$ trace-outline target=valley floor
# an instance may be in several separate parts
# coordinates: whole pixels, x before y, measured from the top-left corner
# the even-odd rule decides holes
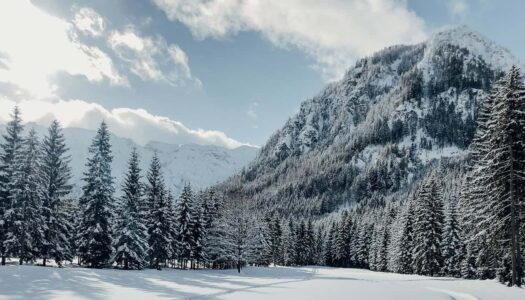
[[[504,300],[525,299],[525,288],[508,288],[494,281],[464,280],[448,278],[431,278],[420,276],[373,272],[365,270],[318,267],[289,268],[283,267],[257,268],[245,268],[241,274],[237,274],[236,270],[200,270],[194,271],[172,270],[155,270],[129,271],[105,269],[99,270],[68,267],[64,268],[10,265],[0,268],[0,299],[123,299],[127,300],[168,299],[269,299],[273,300],[312,299],[347,299],[370,300],[421,299],[428,300],[447,299],[468,300],[481,299],[492,300],[499,299]]]

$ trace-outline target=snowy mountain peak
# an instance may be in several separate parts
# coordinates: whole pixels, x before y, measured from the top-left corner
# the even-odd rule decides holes
[[[435,49],[445,44],[458,46],[458,47],[467,49],[471,53],[473,57],[480,57],[494,68],[500,71],[508,71],[512,65],[522,66],[521,62],[507,49],[499,45],[475,31],[467,26],[462,25],[458,26],[449,27],[434,34],[426,43],[428,47],[428,51],[432,54],[434,54]]]
[[[425,169],[431,166],[434,160],[459,158],[464,155],[476,131],[477,113],[494,83],[514,64],[522,65],[509,51],[465,26],[460,26],[438,32],[421,44],[392,46],[357,61],[347,72],[342,80],[330,84],[314,97],[302,103],[298,113],[290,118],[282,128],[276,132],[262,148],[254,161],[238,175],[224,184],[234,193],[240,185],[245,193],[279,214],[308,215],[330,213],[346,205],[377,202],[404,191],[421,177]]]

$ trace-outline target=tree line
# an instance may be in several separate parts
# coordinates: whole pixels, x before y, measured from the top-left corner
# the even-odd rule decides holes
[[[80,265],[91,267],[117,266],[131,269],[172,267],[241,268],[246,265],[321,265],[365,268],[399,273],[486,279],[497,278],[505,284],[520,286],[523,282],[525,231],[525,86],[518,69],[514,67],[494,87],[479,112],[477,129],[467,156],[449,165],[442,161],[431,169],[426,176],[404,193],[398,192],[386,199],[384,195],[371,193],[366,201],[343,212],[336,219],[282,218],[274,212],[260,211],[260,204],[232,193],[226,196],[213,189],[195,193],[188,184],[176,201],[164,182],[160,160],[154,156],[145,175],[139,167],[139,158],[136,151],[132,151],[120,196],[116,198],[111,169],[112,157],[109,130],[103,122],[90,146],[81,198],[71,199],[69,159],[60,126],[56,121],[51,124],[47,136],[40,143],[33,130],[24,138],[20,112],[16,108],[6,130],[0,158],[0,242],[0,252],[4,265],[6,257],[17,257],[20,263],[51,259],[59,263],[77,258]]]
[[[2,139],[0,159],[0,246],[1,264],[5,266],[7,258],[16,258],[20,264],[40,262],[45,266],[51,258],[61,267],[63,262],[77,260],[79,265],[96,268],[115,266],[130,269],[173,267],[188,268],[208,267],[213,268],[235,267],[239,269],[247,263],[266,264],[259,256],[265,245],[260,234],[261,221],[245,214],[244,200],[233,206],[234,201],[225,202],[221,194],[211,189],[195,193],[189,184],[185,186],[179,198],[175,199],[164,181],[161,163],[155,153],[145,174],[139,167],[140,158],[135,148],[131,154],[124,180],[118,197],[111,171],[112,155],[109,127],[102,121],[90,146],[83,179],[82,194],[77,200],[72,195],[70,159],[62,129],[58,121],[52,122],[45,137],[40,142],[33,128],[24,137],[24,127],[19,109],[15,107]]]

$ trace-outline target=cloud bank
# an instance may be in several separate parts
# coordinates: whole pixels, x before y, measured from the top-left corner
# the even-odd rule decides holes
[[[243,145],[247,145],[229,137],[223,132],[214,130],[190,129],[180,122],[172,120],[166,117],[158,116],[152,114],[143,109],[119,108],[108,110],[98,104],[79,100],[49,102],[36,100],[15,102],[4,98],[0,98],[0,123],[6,123],[10,118],[10,114],[14,106],[18,105],[21,110],[24,122],[33,122],[47,127],[53,119],[57,119],[66,127],[74,127],[88,129],[96,129],[102,120],[106,121],[112,133],[118,136],[132,139],[139,144],[144,145],[151,141],[160,141],[173,144],[186,144],[191,143],[203,145],[216,145],[232,149]]]
[[[48,14],[35,6],[28,0],[0,1],[0,84],[9,85],[16,93],[40,99],[56,97],[57,88],[53,77],[59,73],[84,76],[91,83],[108,83],[113,86],[126,87],[130,85],[128,76],[134,75],[144,81],[160,82],[172,85],[195,84],[200,87],[201,82],[192,75],[186,53],[177,44],[170,44],[161,36],[142,36],[138,29],[130,25],[120,28],[110,28],[104,17],[91,8],[86,7],[76,8],[71,20],[62,19]]]
[[[222,38],[243,31],[254,31],[259,32],[280,49],[293,47],[302,50],[316,60],[315,67],[319,69],[327,79],[339,78],[356,59],[387,46],[400,43],[413,43],[421,41],[426,37],[423,20],[407,8],[406,1],[398,0],[297,0],[275,1],[253,0],[153,0],[158,7],[165,12],[169,19],[179,21],[188,26],[194,35],[200,38]]]

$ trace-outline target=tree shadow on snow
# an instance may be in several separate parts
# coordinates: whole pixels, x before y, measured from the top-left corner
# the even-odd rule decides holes
[[[0,294],[13,299],[51,299],[55,297],[54,291],[66,292],[89,299],[108,299],[106,292],[114,286],[139,290],[154,294],[159,297],[174,299],[203,298],[212,299],[219,296],[239,291],[249,291],[257,293],[255,289],[264,287],[275,286],[286,283],[311,279],[316,274],[315,269],[291,268],[247,268],[239,275],[236,270],[179,270],[165,269],[161,271],[153,270],[130,271],[109,269],[98,270],[83,268],[47,268],[32,266],[8,266],[0,268]]]

